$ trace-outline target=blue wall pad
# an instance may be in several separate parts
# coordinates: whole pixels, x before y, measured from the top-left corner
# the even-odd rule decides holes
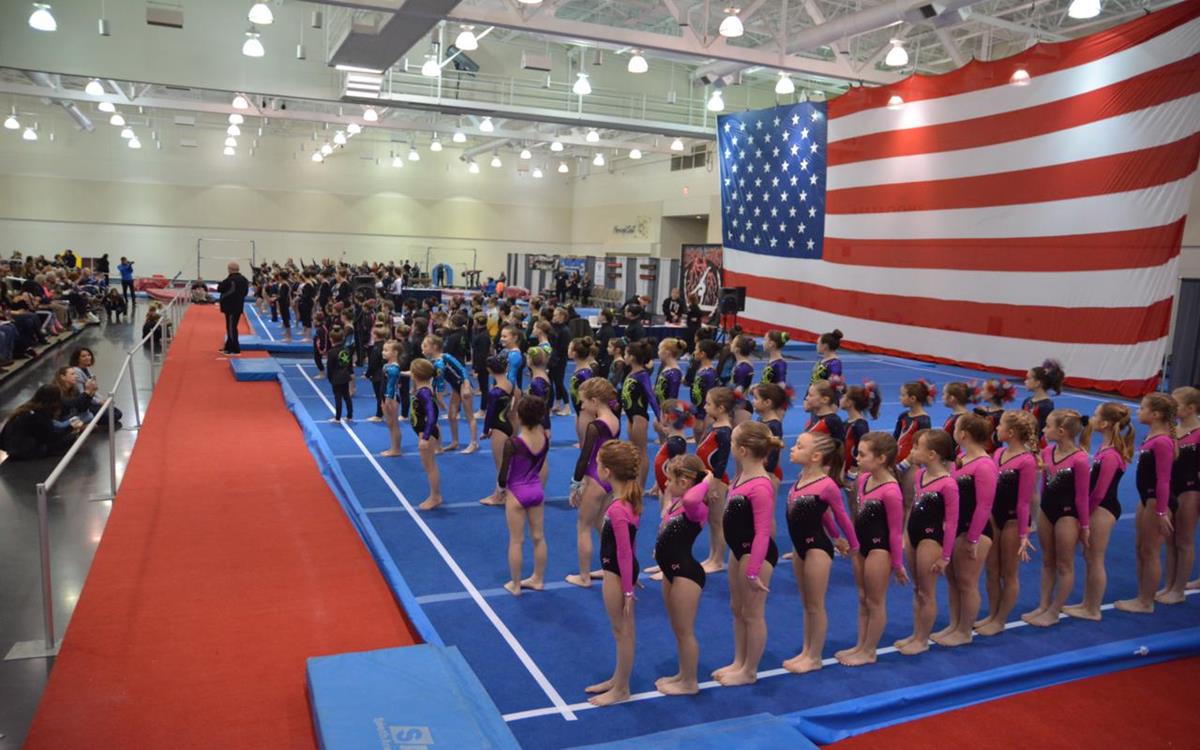
[[[307,679],[318,743],[323,750],[378,748],[398,750],[411,747],[468,748],[483,750],[521,750],[490,697],[455,648],[421,645],[310,658],[307,663]]]
[[[312,353],[312,342],[293,341],[289,342],[266,339],[252,335],[241,335],[239,339],[239,344],[242,349],[249,351],[265,351],[273,353]]]
[[[277,361],[272,358],[232,358],[229,363],[236,381],[242,382],[273,381],[279,379],[282,371]]]
[[[815,750],[816,746],[791,726],[787,720],[763,713],[744,717],[690,726],[646,735],[625,740],[577,747],[571,750],[645,750],[650,747],[659,750],[728,750],[733,747],[739,750],[777,750],[784,748],[791,750]]]
[[[965,672],[963,676],[929,683],[919,687],[898,689],[797,712],[788,716],[807,737],[823,746],[855,735],[978,703],[1056,684],[1200,654],[1200,626],[1111,642],[978,672]]]

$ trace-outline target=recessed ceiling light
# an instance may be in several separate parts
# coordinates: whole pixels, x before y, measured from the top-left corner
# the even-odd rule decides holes
[[[234,109],[246,109],[250,106],[245,96],[238,94],[233,99],[231,105]]]
[[[495,127],[490,116],[484,116],[479,125],[480,132],[490,133],[494,131]]]

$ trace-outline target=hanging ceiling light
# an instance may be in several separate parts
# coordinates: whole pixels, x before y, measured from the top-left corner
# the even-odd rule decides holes
[[[241,114],[233,113],[228,116],[228,122],[232,125],[239,125],[244,123],[244,118]]]
[[[257,2],[252,5],[247,17],[250,23],[261,25],[269,25],[273,23],[273,14],[269,6],[263,2]]]
[[[452,142],[459,144],[464,143],[468,140],[464,132],[459,128],[455,128],[452,137]]]
[[[532,177],[536,179],[541,179],[543,176],[543,171],[539,168],[535,167],[532,171]]]
[[[587,132],[585,140],[589,143],[595,143],[600,141],[600,135],[597,130],[592,129]]]
[[[1014,72],[1010,78],[1010,84],[1017,86],[1029,85],[1031,78],[1027,70],[1023,68],[1019,68]]]
[[[237,139],[229,135],[224,141],[224,146],[229,147],[237,147]]]
[[[235,124],[232,124],[227,127],[227,135],[232,136],[240,136],[241,132],[239,126]]]
[[[634,74],[642,74],[648,72],[648,63],[644,56],[639,51],[635,51],[629,59],[627,67],[627,72]]]
[[[126,127],[121,130],[120,137],[127,140],[135,137],[133,130],[128,127]]]
[[[404,161],[402,157],[398,155],[394,155],[392,159],[392,168],[404,168]]]
[[[414,146],[412,146],[409,151],[408,158],[409,161],[416,162],[420,160],[420,155]]]
[[[468,161],[468,172],[472,174],[479,174],[480,168],[478,164],[474,160]]]
[[[465,25],[455,39],[455,45],[459,50],[466,51],[473,51],[478,49],[478,41],[473,31],[474,26]]]
[[[564,149],[564,145],[560,140],[556,138],[552,142],[549,149],[553,152],[562,152]]]
[[[38,135],[36,129],[36,123],[35,126],[27,126],[24,131],[22,137],[26,141],[34,141],[38,140]]]
[[[719,27],[719,35],[729,38],[735,38],[744,35],[744,25],[739,17],[740,9],[733,7],[725,8],[726,17],[722,21]]]
[[[528,5],[536,5],[540,4],[543,0],[518,0],[518,3]]]
[[[528,148],[523,148],[518,157],[523,160],[528,160],[532,158],[531,153]]]
[[[498,154],[494,153],[490,162],[490,166],[494,168],[499,168],[502,166],[502,162],[499,157]]]
[[[129,149],[141,149],[141,144],[139,138],[133,137],[127,141]]]
[[[5,129],[16,130],[20,128],[20,124],[16,115],[18,114],[15,106],[11,109],[11,114],[5,119],[4,124]]]
[[[909,55],[904,47],[902,39],[891,39],[892,48],[888,52],[884,60],[884,64],[890,67],[902,67],[907,65],[909,61]]]
[[[116,111],[115,106],[110,102],[105,101],[101,102],[97,105],[97,109],[102,112],[108,113],[112,113]]]
[[[637,148],[635,147],[630,150],[629,154],[629,158],[634,160],[638,160],[642,158],[642,152]]]
[[[116,127],[123,127],[127,124],[124,118],[119,112],[115,112],[110,118],[109,123]]]
[[[684,145],[681,139],[677,137],[671,142],[670,146],[670,150],[675,151],[684,151]]]
[[[333,144],[340,146],[344,146],[347,141],[344,131],[338,130],[335,134],[333,138]]]
[[[479,131],[486,133],[494,132],[495,126],[490,116],[484,116],[479,125]]]
[[[223,150],[223,154],[226,156],[235,156],[236,152],[234,147],[226,146]]]
[[[601,167],[605,166],[605,161],[602,152],[597,152],[594,157],[592,163],[594,166]]]
[[[362,132],[362,127],[356,123],[352,122],[347,126],[346,132],[350,136],[356,135]]]
[[[725,106],[721,89],[714,89],[706,104],[708,111],[715,112],[721,112],[724,110]]]
[[[324,158],[320,151],[317,151],[312,154],[311,161],[318,163],[323,162]]]
[[[444,149],[442,145],[436,134],[435,134],[432,141],[430,145],[430,150],[433,152],[440,152]]]
[[[889,99],[887,103],[887,108],[895,110],[900,108],[904,103],[903,99],[898,95],[892,95]]]
[[[1096,17],[1101,11],[1101,0],[1072,0],[1068,8],[1068,17],[1075,19],[1088,19]]]
[[[378,121],[379,117],[377,111],[373,108],[369,107],[364,110],[363,115],[363,119],[368,122],[374,122]]]
[[[582,97],[592,93],[592,89],[586,73],[580,72],[577,75],[577,79],[573,86],[572,91],[577,95]]]
[[[231,105],[234,109],[242,110],[249,108],[249,103],[245,96],[238,94],[233,99]]]
[[[97,79],[91,79],[84,88],[85,93],[94,96],[101,96],[106,94],[103,84]]]
[[[246,39],[243,44],[242,49],[242,54],[247,57],[258,58],[265,56],[265,50],[260,40],[260,36],[255,26],[251,25],[250,29],[245,32]]]
[[[569,173],[569,168],[566,162],[560,162],[557,170],[560,174],[564,174]]]
[[[441,67],[437,61],[436,56],[432,54],[427,56],[421,68],[421,75],[427,77],[439,77],[441,74]]]
[[[775,86],[775,94],[783,96],[790,95],[795,92],[795,86],[789,75],[785,71],[780,71],[778,79]]]
[[[320,149],[320,153],[324,156],[330,155],[333,151],[333,147],[328,143],[324,143]]]
[[[33,10],[28,19],[29,26],[35,30],[51,32],[57,30],[57,24],[52,12],[50,3],[33,3]]]

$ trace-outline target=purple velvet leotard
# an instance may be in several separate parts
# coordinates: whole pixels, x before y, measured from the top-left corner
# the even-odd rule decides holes
[[[523,507],[528,508],[542,504],[544,500],[544,491],[540,478],[540,473],[546,459],[549,447],[549,441],[545,440],[540,451],[534,454],[520,436],[512,436],[506,443],[501,467],[497,476],[497,483],[500,488],[509,490]]]
[[[531,377],[531,380],[527,392],[529,395],[538,397],[544,402],[546,407],[543,415],[542,426],[545,430],[550,430],[551,418],[550,407],[552,403],[551,394],[551,385],[548,380],[540,376]]]
[[[578,482],[583,480],[584,476],[590,477],[607,492],[611,492],[611,486],[600,478],[597,470],[598,454],[603,445],[615,437],[604,419],[595,419],[586,427],[584,439],[573,477],[574,481]]]

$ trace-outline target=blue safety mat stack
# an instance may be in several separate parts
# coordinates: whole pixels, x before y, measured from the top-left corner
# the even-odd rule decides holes
[[[278,379],[282,372],[279,363],[273,358],[231,358],[230,367],[237,382],[273,381]]]
[[[576,747],[570,750],[676,750],[770,750],[815,750],[816,746],[803,735],[796,731],[787,720],[763,713],[748,716],[679,728],[624,740]]]
[[[319,746],[324,750],[360,750],[364,748],[403,750],[410,748],[469,748],[473,750],[521,750],[486,691],[456,649],[430,645],[414,646],[310,658],[307,664],[308,686]]]
[[[310,353],[312,349],[312,343],[303,341],[277,341],[252,335],[240,335],[239,340],[239,346],[245,351],[266,351],[272,353]]]

